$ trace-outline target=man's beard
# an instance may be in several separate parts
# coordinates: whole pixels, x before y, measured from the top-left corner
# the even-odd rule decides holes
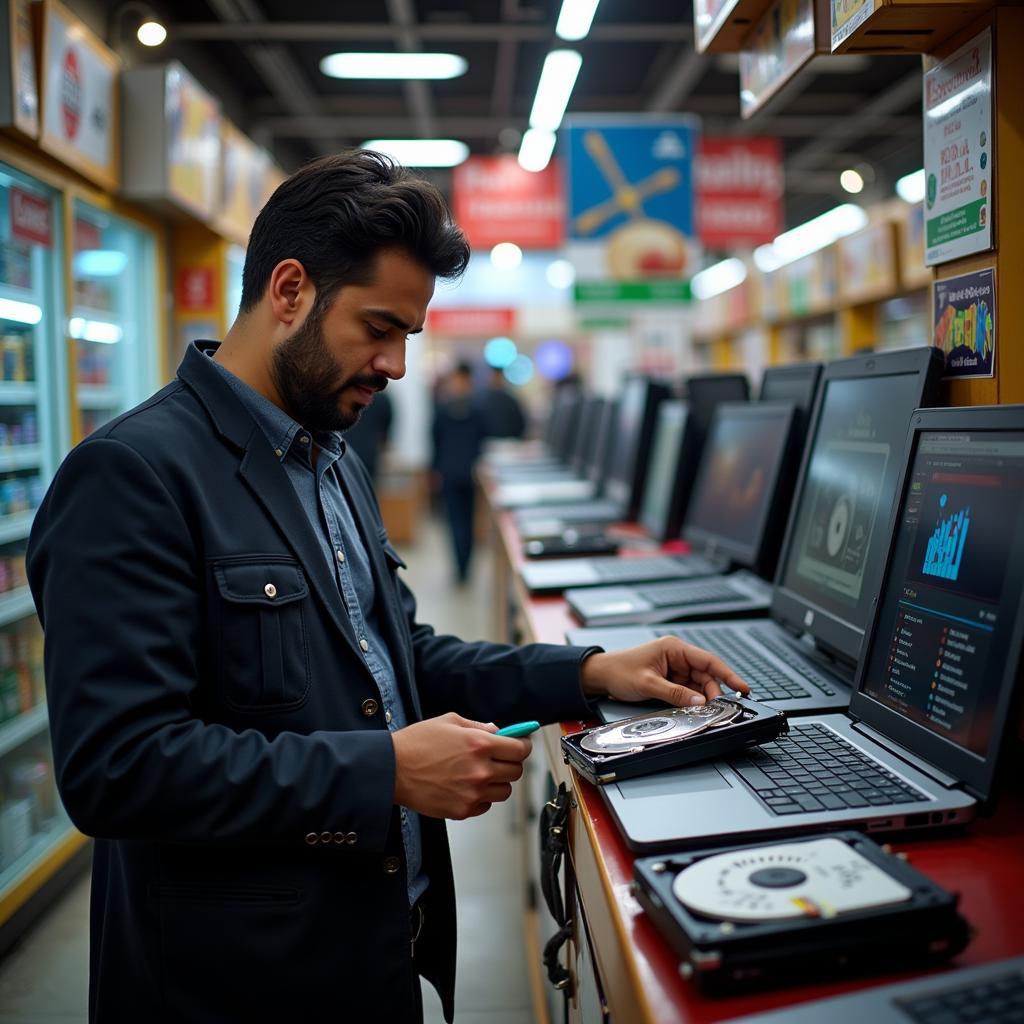
[[[345,378],[326,345],[322,334],[323,312],[315,306],[301,327],[278,346],[274,352],[271,371],[279,395],[287,412],[298,422],[308,429],[317,432],[345,431],[356,423],[364,407],[357,403],[352,412],[345,413],[339,405],[342,391],[347,387],[360,386],[381,390],[387,385],[387,377],[372,374]]]

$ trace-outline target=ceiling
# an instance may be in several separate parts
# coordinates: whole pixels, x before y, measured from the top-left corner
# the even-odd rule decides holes
[[[554,36],[559,0],[303,0],[178,0],[153,4],[169,25],[169,43],[149,59],[179,56],[214,92],[235,94],[228,109],[255,140],[270,147],[287,170],[321,153],[376,137],[454,137],[464,140],[476,155],[517,151],[545,54],[563,43]],[[705,134],[773,134],[783,139],[786,164],[786,222],[792,226],[849,198],[838,186],[839,171],[864,164],[870,184],[861,200],[891,196],[895,179],[921,166],[921,66],[919,57],[818,57],[770,105],[746,123],[739,118],[737,58],[694,53],[691,4],[670,0],[603,0],[588,38],[576,45],[584,59],[568,113],[689,111],[702,117]],[[324,55],[337,50],[441,50],[462,54],[470,64],[464,77],[439,82],[340,81],[323,77],[317,66]],[[430,172],[433,178],[446,185],[447,173]]]

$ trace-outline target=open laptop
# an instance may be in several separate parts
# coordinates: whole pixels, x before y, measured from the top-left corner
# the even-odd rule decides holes
[[[792,442],[796,409],[791,403],[726,403],[719,406],[709,432],[681,534],[695,554],[669,557],[680,570],[671,582],[570,588],[564,594],[574,615],[585,624],[592,626],[667,621],[676,617],[678,608],[722,612],[734,607],[736,614],[751,611],[751,598],[760,597],[765,611],[770,603],[770,587],[761,577],[773,573],[793,487],[798,452]],[[704,582],[690,578],[685,572],[694,559],[719,566],[718,573],[738,566],[750,571],[729,579],[704,576]]]
[[[634,518],[639,506],[644,475],[658,406],[670,396],[667,383],[640,377],[626,379],[618,404],[616,420],[608,436],[606,451],[610,459],[603,489],[601,507],[583,497],[577,499],[567,498],[558,502],[528,502],[525,497],[502,503],[503,507],[515,508],[517,525],[527,525],[532,520],[560,520],[590,522],[610,522]]]
[[[834,1024],[1006,1024],[1021,1020],[1024,1009],[1024,957],[1016,957],[858,991],[836,997],[730,1019],[729,1024],[820,1024],[824,1021]]]
[[[512,468],[521,469],[564,465],[569,453],[573,439],[571,431],[573,420],[581,395],[580,386],[573,384],[564,384],[557,388],[553,397],[550,415],[544,427],[543,440],[544,451],[538,452],[532,442],[519,442],[514,447],[504,443],[498,451],[485,454],[482,461],[496,474]]]
[[[1024,405],[920,410],[912,416],[894,510],[880,555],[884,571],[870,601],[873,614],[864,642],[849,711],[791,720],[789,735],[732,757],[601,788],[631,847],[638,849],[772,836],[831,827],[852,827],[872,832],[930,828],[971,820],[978,806],[990,802],[1010,726],[1015,724],[1024,625]],[[760,680],[750,680],[756,697]]]
[[[757,401],[766,402],[789,401],[797,407],[798,413],[796,426],[801,440],[804,438],[814,404],[822,369],[818,362],[767,367],[763,372]]]
[[[794,714],[843,708],[848,704],[859,652],[879,580],[886,528],[899,474],[906,428],[915,405],[930,405],[934,400],[943,363],[941,354],[930,346],[834,361],[825,369],[771,595],[769,619],[735,619],[729,622],[700,621],[674,626],[572,630],[569,641],[618,650],[663,635],[676,635],[725,657],[741,676],[758,681],[758,699]],[[603,703],[602,714],[615,715],[613,707]]]

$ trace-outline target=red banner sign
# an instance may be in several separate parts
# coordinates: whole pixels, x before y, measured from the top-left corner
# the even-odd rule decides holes
[[[553,160],[541,173],[522,170],[514,156],[504,156],[470,158],[454,169],[452,191],[454,217],[472,246],[486,248],[502,242],[512,242],[526,249],[556,249],[563,243],[565,211],[560,167]]]
[[[11,231],[12,236],[28,242],[49,246],[52,244],[52,219],[50,203],[15,186],[9,188],[9,207]]]
[[[214,306],[215,281],[213,268],[198,266],[178,269],[176,284],[176,305],[179,313],[189,313],[206,312]]]
[[[782,150],[777,138],[702,138],[697,166],[697,224],[701,240],[708,248],[727,248],[733,246],[754,246],[770,242],[783,230],[782,194],[783,190]]]
[[[427,327],[432,333],[447,336],[487,338],[510,335],[514,332],[516,319],[515,310],[510,308],[476,308],[463,307],[434,309],[428,314]]]

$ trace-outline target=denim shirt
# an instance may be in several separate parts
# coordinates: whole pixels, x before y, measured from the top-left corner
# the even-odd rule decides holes
[[[381,632],[376,599],[376,588],[370,562],[334,468],[345,453],[345,442],[338,432],[312,434],[292,419],[288,414],[213,359],[215,365],[266,436],[285,469],[324,553],[368,666],[379,689],[387,726],[392,732],[408,724],[390,654]],[[422,835],[418,816],[403,806],[399,809],[407,868],[410,906],[423,895],[429,882],[422,869]],[[312,456],[314,443],[320,450],[314,467]]]

